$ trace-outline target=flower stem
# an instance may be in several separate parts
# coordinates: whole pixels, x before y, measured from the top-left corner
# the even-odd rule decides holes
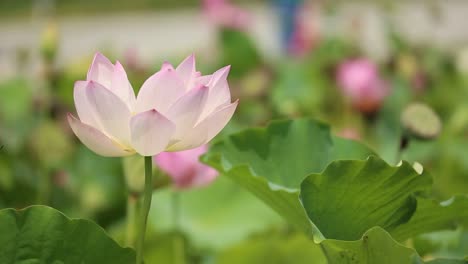
[[[184,244],[184,240],[181,233],[179,232],[175,234],[174,243],[174,263],[177,264],[185,264],[185,253],[184,249],[185,245]]]
[[[143,202],[141,210],[140,220],[138,228],[139,228],[137,244],[137,264],[143,263],[143,250],[146,228],[147,220],[151,204],[152,193],[153,189],[152,172],[152,158],[153,157],[149,156],[144,157],[145,163],[145,184],[143,198]]]
[[[51,181],[49,173],[49,170],[48,170],[44,168],[40,170],[40,178],[39,189],[37,199],[37,204],[43,205],[47,205],[49,202],[50,195],[51,189]]]
[[[407,148],[409,144],[410,138],[406,135],[403,134],[400,139],[398,150],[397,149],[395,164],[397,164],[402,160],[404,152]]]
[[[137,228],[137,224],[139,209],[139,197],[134,194],[129,193],[127,200],[127,215],[126,240],[126,245],[130,247],[135,247],[136,232]]]
[[[174,190],[172,194],[172,217],[174,228],[175,231],[179,231],[180,227],[180,195],[178,191],[179,190]]]
[[[172,197],[172,216],[174,227],[174,236],[175,234],[173,247],[174,253],[174,264],[185,264],[185,248],[184,250],[185,245],[181,230],[180,229],[180,194],[178,190],[173,190]]]

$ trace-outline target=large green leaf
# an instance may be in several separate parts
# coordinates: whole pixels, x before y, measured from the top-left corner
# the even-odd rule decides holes
[[[286,219],[290,223],[310,235],[315,235],[318,240],[326,238],[349,240],[358,239],[369,228],[379,226],[395,234],[398,239],[408,238],[412,234],[449,228],[454,221],[460,222],[465,216],[455,213],[466,206],[466,202],[456,202],[457,206],[450,206],[437,213],[431,208],[426,208],[424,198],[414,198],[421,193],[429,190],[432,182],[431,177],[424,171],[421,176],[405,161],[400,166],[392,167],[377,157],[371,157],[365,161],[344,159],[363,159],[373,153],[368,148],[356,142],[335,137],[331,138],[327,127],[323,124],[306,119],[274,122],[265,129],[249,129],[230,136],[214,145],[209,153],[204,157],[204,161],[214,167],[257,196]],[[411,219],[416,222],[425,222],[410,232],[405,230],[405,225]],[[413,217],[417,207],[419,212]]]
[[[91,264],[98,263],[130,264],[135,262],[135,254],[132,249],[121,247],[107,235],[103,229],[91,221],[80,219],[70,219],[55,209],[44,206],[33,206],[22,210],[6,209],[0,211],[0,263],[35,263],[42,264],[57,263],[78,264],[87,263]]]
[[[392,167],[377,157],[371,157],[365,161],[337,161],[330,164],[323,173],[310,175],[303,182],[301,186],[301,198],[309,217],[325,237],[334,239],[353,240],[360,238],[365,231],[374,226],[379,226],[387,230],[391,230],[397,226],[408,221],[415,211],[417,202],[413,195],[417,192],[424,191],[431,187],[432,178],[425,173],[420,175],[408,163],[404,162],[399,167]]]
[[[248,190],[262,200],[290,223],[310,236],[317,236],[318,241],[324,238],[321,233],[309,219],[299,199],[299,191],[294,189],[293,190],[285,189],[280,186],[276,186],[272,184],[265,178],[254,176],[248,166],[242,166],[232,169],[227,173],[234,181]]]
[[[373,227],[364,234],[360,240],[354,241],[348,241],[328,239],[322,242],[322,248],[329,264],[355,263],[364,264],[414,264],[421,264],[425,263],[429,264],[467,264],[467,260],[443,259],[436,259],[424,262],[414,249],[408,248],[400,244],[393,239],[388,232],[379,227]]]
[[[442,230],[453,229],[460,225],[468,226],[468,197],[460,195],[454,197],[449,200],[440,203],[434,200],[421,198],[418,199],[417,207],[416,211],[410,220],[406,223],[395,228],[391,233],[394,238],[400,241],[425,233]]]
[[[339,160],[363,160],[367,158],[372,155],[376,155],[372,150],[365,145],[357,141],[339,137],[337,136],[333,136],[333,147],[331,148],[331,152],[329,158],[330,161]]]
[[[79,202],[74,204],[79,204],[81,208],[81,215],[84,213],[89,216],[93,216],[101,225],[105,225],[115,220],[116,214],[106,214],[118,209],[125,200],[125,183],[123,177],[121,162],[119,159],[111,159],[99,156],[92,152],[81,143],[74,157],[74,162],[70,164],[71,180],[73,184],[71,185],[73,194],[79,199]],[[69,211],[69,205],[60,205],[67,214],[77,215],[75,211]]]
[[[327,239],[317,244],[303,236],[297,235],[290,235],[289,237],[279,236],[275,233],[267,234],[263,236],[256,237],[227,249],[218,254],[216,263],[222,264],[239,263],[267,263],[284,264],[288,263],[341,264],[345,263],[368,264],[421,264],[425,263],[444,264],[466,264],[467,262],[462,260],[438,259],[424,262],[414,249],[403,246],[393,239],[388,232],[379,227],[374,227],[364,233],[360,240],[350,241]]]
[[[468,264],[468,259],[463,260],[453,259],[436,259],[429,261],[428,261],[424,263],[431,264]]]
[[[328,126],[309,119],[298,119],[272,122],[267,128],[259,128],[249,129],[230,136],[214,145],[203,159],[207,163],[226,175],[258,197],[281,215],[290,223],[310,235],[315,234],[319,240],[324,238],[310,221],[299,199],[299,192],[300,184],[309,174],[321,172],[331,161],[338,158],[343,159],[363,159],[374,152],[356,142],[338,138],[332,140]]]
[[[274,122],[265,129],[261,128],[249,129],[237,134],[232,135],[226,140],[221,142],[212,147],[212,152],[221,152],[223,170],[229,170],[240,165],[248,165],[252,171],[253,175],[267,178],[269,182],[288,188],[298,188],[303,179],[310,173],[322,171],[329,159],[329,155],[332,145],[329,129],[325,124],[305,119],[301,119],[294,121],[284,121]]]
[[[357,263],[362,264],[412,264],[421,264],[425,263],[429,264],[467,264],[465,260],[445,259],[436,259],[425,262],[414,249],[406,247],[400,244],[392,238],[389,233],[380,227],[373,227],[364,233],[360,240],[353,241],[349,241],[330,239],[326,239],[321,243],[322,249],[326,257],[329,264]]]
[[[215,262],[220,264],[241,263],[269,263],[282,264],[290,263],[339,264],[348,263],[371,264],[379,263],[380,264],[421,264],[425,263],[450,264],[466,264],[467,262],[462,260],[438,259],[424,262],[414,249],[403,246],[393,239],[388,232],[379,227],[375,227],[368,230],[359,240],[351,241],[347,241],[331,239],[327,239],[317,244],[303,236],[296,234],[285,237],[274,233],[263,236],[256,237],[222,251],[218,255]]]
[[[271,233],[262,236],[250,239],[227,249],[219,253],[216,259],[216,264],[256,264],[260,263],[277,264],[288,264],[292,263],[297,264],[323,264],[327,263],[324,255],[319,245],[315,243],[303,235],[297,234],[287,236]]]
[[[354,241],[348,241],[327,239],[321,243],[329,264],[355,263],[364,264],[416,264],[423,263],[419,256],[413,249],[407,248],[397,243],[386,231],[379,227],[374,227],[365,233],[360,240]]]

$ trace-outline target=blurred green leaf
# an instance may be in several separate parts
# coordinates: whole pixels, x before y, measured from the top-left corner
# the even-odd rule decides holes
[[[334,240],[328,239],[322,242],[322,248],[323,248],[329,264],[353,263],[368,264],[422,264],[423,262],[418,255],[413,249],[407,248],[399,244],[383,229],[379,227],[374,227],[365,233],[359,241],[350,241]]]
[[[163,263],[170,264],[183,263],[187,263],[188,255],[188,244],[186,239],[181,233],[175,232],[169,232],[167,233],[163,233],[157,234],[152,237],[148,237],[147,241],[145,241],[145,263]]]
[[[335,160],[358,159],[365,159],[369,156],[375,154],[371,149],[362,143],[354,140],[343,138],[337,136],[333,136],[333,147],[330,154],[330,160]]]
[[[343,108],[344,101],[342,96],[335,84],[335,70],[336,64],[340,63],[343,59],[355,53],[351,47],[345,41],[335,38],[328,38],[319,42],[317,47],[315,47],[308,57],[303,58],[299,60],[282,60],[277,63],[277,78],[272,81],[273,85],[271,99],[280,114],[291,116],[296,116],[305,114],[310,115],[328,120],[338,116],[341,117]]]
[[[260,201],[225,177],[220,176],[210,186],[180,191],[177,204],[178,204],[179,225],[174,218],[174,192],[169,188],[155,192],[153,196],[152,208],[150,214],[150,220],[154,225],[154,229],[159,232],[165,232],[174,230],[180,227],[180,231],[186,234],[188,239],[199,248],[222,248],[242,240],[252,234],[283,223],[277,215]]]
[[[345,139],[337,139],[337,146],[333,145],[328,126],[310,119],[299,119],[294,121],[289,120],[273,122],[266,128],[247,129],[242,132],[232,135],[212,146],[209,152],[202,160],[228,176],[262,200],[286,219],[290,223],[310,235],[317,235],[321,239],[321,234],[310,221],[299,199],[300,182],[309,174],[322,171],[330,161],[336,158],[347,159],[351,158],[364,159],[373,152],[363,146],[350,150],[350,146],[359,144],[354,142],[347,144]],[[334,148],[343,147],[343,151]]]
[[[275,79],[272,93],[272,101],[273,103],[281,114],[290,115],[296,115],[300,113],[314,113],[316,114],[322,105],[326,93],[323,92],[323,75],[310,71],[306,71],[304,65],[293,62],[288,63],[286,62],[279,65],[277,81]]]
[[[400,120],[402,111],[406,104],[408,104],[411,98],[411,89],[408,83],[407,83],[401,79],[396,78],[393,81],[391,94],[387,97],[383,106],[378,115],[378,118],[375,123],[375,130],[377,150],[378,154],[386,161],[392,164],[398,163],[401,159],[398,152],[402,135],[402,128]]]
[[[429,264],[467,264],[467,260],[445,259],[435,259],[425,262],[421,258],[414,249],[408,248],[400,244],[393,239],[390,234],[380,227],[373,227],[363,234],[362,239],[355,241],[348,241],[328,239],[322,242],[322,248],[329,264],[353,263],[366,264],[372,264],[376,263],[381,264],[421,264],[425,263]]]
[[[138,155],[133,155],[126,157],[122,158],[123,171],[125,177],[126,185],[130,192],[139,193],[143,192],[144,186],[144,180],[145,182],[144,175],[144,165],[143,158]]]
[[[4,190],[10,191],[13,187],[14,183],[14,179],[12,173],[11,168],[7,162],[3,159],[0,158],[0,190]]]
[[[221,50],[220,58],[221,66],[232,65],[230,73],[230,77],[238,78],[257,67],[262,63],[260,55],[253,41],[246,32],[228,28],[222,28],[219,32],[219,38]]]
[[[13,156],[3,155],[4,154],[10,154],[3,149],[0,154],[0,163],[3,163],[7,166],[5,171],[2,171],[0,177],[4,178],[5,187],[0,192],[0,200],[3,200],[8,207],[12,207],[21,208],[27,206],[36,201],[36,191],[39,173],[30,163],[28,159]],[[11,189],[6,187],[11,183]]]
[[[31,86],[27,79],[16,78],[0,84],[0,118],[8,122],[14,122],[20,120],[24,117],[32,113],[32,93]]]
[[[136,195],[142,193],[144,188],[144,160],[141,156],[137,155],[134,155],[122,158],[123,173],[124,173],[126,185],[128,191]],[[153,173],[157,173],[157,177],[153,177],[153,184],[155,189],[168,185],[172,183],[170,177],[163,173],[158,171],[158,169],[155,165],[153,168]]]
[[[266,235],[263,237],[254,238],[227,249],[223,251],[218,255],[216,263],[224,264],[237,263],[273,263],[277,264],[296,263],[318,263],[337,264],[348,263],[371,264],[419,264],[428,263],[467,264],[464,260],[438,259],[424,262],[414,249],[408,248],[400,244],[393,239],[388,232],[379,227],[374,227],[364,233],[360,240],[354,241],[345,241],[341,240],[327,239],[317,244],[300,235],[293,235],[289,237],[283,237],[273,234]]]
[[[46,168],[54,168],[62,166],[65,160],[70,156],[74,146],[73,146],[68,134],[65,133],[58,124],[50,120],[48,120],[40,123],[32,132],[29,141],[29,145],[35,157],[40,163],[40,164]]]
[[[468,264],[468,260],[464,260],[448,259],[435,259],[426,262],[424,263],[431,264]]]
[[[0,263],[7,263],[115,263],[130,264],[135,262],[135,254],[133,250],[129,248],[122,248],[106,234],[104,230],[94,223],[90,221],[81,219],[70,219],[58,211],[52,208],[43,206],[33,206],[22,210],[6,209],[0,211],[0,243],[2,246],[0,249]]]
[[[429,258],[434,258],[441,257],[446,258],[461,259],[467,256],[468,248],[468,232],[462,228],[458,228],[457,230],[450,230],[438,231],[421,235],[413,238],[411,241],[414,247],[420,255]]]
[[[459,226],[459,225],[468,226],[468,197],[459,195],[441,203],[431,199],[418,198],[417,208],[415,213],[408,222],[395,228],[391,233],[394,238],[400,241],[425,233],[442,230],[453,229]]]
[[[327,263],[320,246],[302,235],[297,234],[288,236],[280,236],[273,234],[264,234],[266,235],[258,238],[253,238],[220,252],[216,259],[216,263],[221,264],[236,264],[240,263],[245,264],[256,264],[260,263],[279,264],[288,264],[292,263],[297,264],[306,264],[310,263],[319,264],[323,264]]]
[[[115,210],[120,210],[124,213],[122,206],[126,199],[126,191],[121,162],[120,158],[107,158],[98,156],[86,148],[82,144],[77,150],[71,170],[72,181],[71,185],[79,201],[83,213],[92,216],[97,213],[108,212]],[[111,214],[109,215],[102,215],[98,222],[101,224],[108,221],[115,221],[116,215]]]
[[[33,96],[31,86],[27,79],[16,78],[0,84],[0,141],[9,152],[15,153],[20,150],[36,120],[35,119],[36,115],[33,111]]]

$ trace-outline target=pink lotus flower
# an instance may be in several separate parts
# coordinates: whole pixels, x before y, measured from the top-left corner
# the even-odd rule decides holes
[[[385,98],[388,94],[388,88],[385,82],[380,77],[378,71],[377,66],[367,59],[354,59],[345,62],[340,65],[338,70],[337,79],[338,83],[340,86],[344,95],[349,98],[354,107],[365,113],[370,113],[376,111],[380,106]]]
[[[154,160],[160,168],[172,178],[176,186],[180,189],[206,185],[212,182],[218,175],[217,171],[210,167],[201,163],[198,158],[208,150],[207,144],[190,150],[188,150],[177,152],[163,152],[155,156]]]
[[[248,13],[242,9],[233,5],[225,0],[203,0],[203,8],[204,12],[210,21],[216,25],[241,30],[246,30],[250,22],[250,17]]]
[[[351,127],[347,127],[338,132],[338,136],[348,139],[354,140],[358,140],[357,141],[362,139],[361,133],[355,128]]]
[[[231,118],[237,106],[238,102],[231,103],[229,86],[226,78],[229,72],[229,66],[223,68],[210,75],[201,76],[200,72],[195,71],[195,56],[189,56],[176,68],[167,62],[163,64],[161,69],[145,81],[136,97],[121,64],[117,61],[114,66],[106,57],[97,53],[88,72],[86,81],[76,81],[74,89],[74,99],[79,119],[75,118],[72,114],[68,114],[68,120],[72,129],[82,143],[99,155],[113,157],[131,155],[137,153],[143,156],[152,156],[164,151],[177,151],[195,148],[208,142],[221,131]]]
[[[305,3],[300,9],[294,23],[294,28],[293,33],[290,40],[288,44],[288,51],[292,56],[300,57],[306,55],[315,47],[319,40],[319,33],[316,22],[317,23],[316,19],[313,19],[315,15],[312,11],[312,7],[306,4]]]

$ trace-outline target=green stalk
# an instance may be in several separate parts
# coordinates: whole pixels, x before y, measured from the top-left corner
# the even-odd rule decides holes
[[[145,235],[146,230],[147,220],[151,204],[152,193],[153,189],[152,174],[152,158],[153,157],[149,156],[144,157],[145,163],[145,184],[143,196],[143,203],[142,205],[140,219],[138,228],[139,228],[137,244],[137,264],[143,264],[143,251]]]
[[[172,215],[174,227],[174,236],[175,234],[174,243],[174,263],[177,264],[185,264],[185,253],[184,246],[185,248],[184,241],[180,227],[180,194],[178,190],[174,190],[172,194]]]
[[[129,193],[127,200],[127,213],[126,211],[127,216],[126,225],[127,223],[126,232],[126,246],[134,248],[135,246],[136,234],[139,209],[139,197],[134,194]]]
[[[50,197],[51,187],[51,182],[50,173],[49,175],[50,170],[44,168],[40,170],[40,173],[39,178],[40,178],[38,194],[37,199],[37,204],[44,205],[48,205]]]
[[[177,233],[175,238],[174,239],[174,263],[177,264],[185,264],[185,256],[184,247],[185,247],[183,238],[181,234],[179,233]]]
[[[180,196],[178,190],[174,190],[172,194],[172,217],[175,231],[179,231],[180,227]]]

